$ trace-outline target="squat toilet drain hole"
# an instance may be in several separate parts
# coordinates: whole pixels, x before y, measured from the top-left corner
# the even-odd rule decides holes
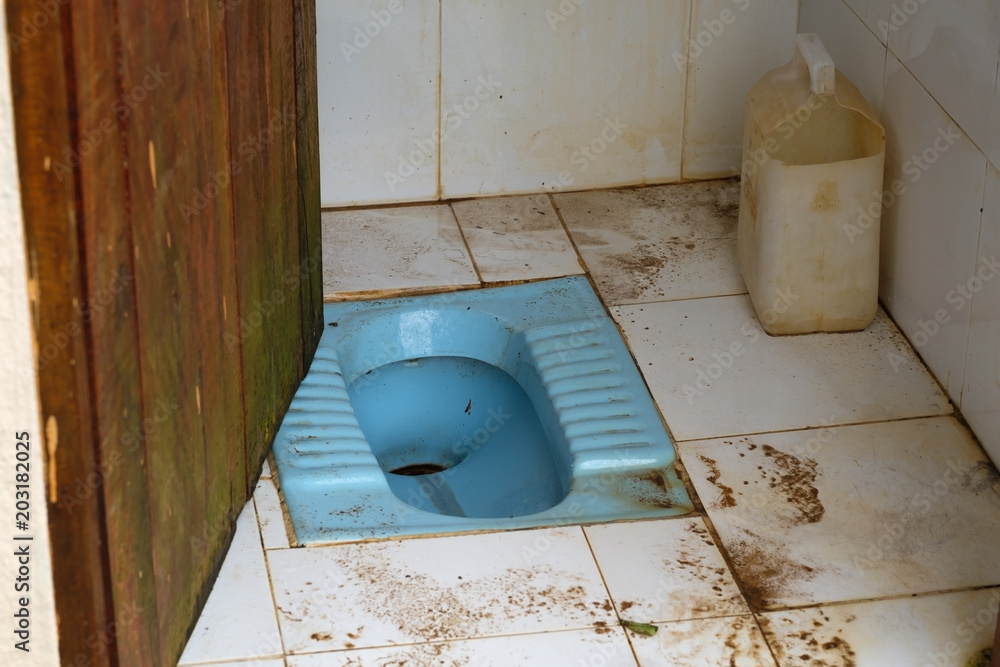
[[[433,463],[416,463],[399,467],[387,472],[391,474],[407,476],[417,476],[433,474],[446,471],[449,467]]]

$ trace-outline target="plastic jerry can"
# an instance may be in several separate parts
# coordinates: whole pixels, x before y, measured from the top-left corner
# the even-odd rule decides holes
[[[764,330],[771,335],[862,330],[873,320],[877,310],[880,206],[886,133],[862,95],[836,68],[819,38],[813,34],[798,34],[792,62],[768,73],[751,88],[747,97],[737,247],[738,260],[751,299]]]

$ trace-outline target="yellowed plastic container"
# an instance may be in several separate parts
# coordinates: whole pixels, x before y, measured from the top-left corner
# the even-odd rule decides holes
[[[872,109],[855,86],[837,70],[817,35],[801,34],[796,37],[796,53],[791,63],[768,73],[751,88],[747,97],[737,249],[739,263],[752,301],[765,332],[772,335],[862,330],[872,321],[878,307],[879,207],[871,204],[880,201],[886,136]]]

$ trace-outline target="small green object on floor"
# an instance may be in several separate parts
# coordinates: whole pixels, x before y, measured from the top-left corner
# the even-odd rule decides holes
[[[966,663],[964,667],[991,667],[992,648],[986,648],[971,657]]]
[[[658,629],[655,625],[630,621],[622,619],[624,620],[620,620],[620,624],[624,627],[638,634],[641,634],[649,636],[654,636]]]

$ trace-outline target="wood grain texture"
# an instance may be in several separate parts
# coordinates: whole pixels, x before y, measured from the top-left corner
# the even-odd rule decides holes
[[[261,3],[243,2],[231,7],[226,16],[229,72],[231,138],[232,154],[240,169],[233,180],[234,208],[238,240],[237,253],[238,283],[245,391],[248,469],[258,470],[304,370],[300,271],[297,166],[295,154],[296,114],[293,4],[289,3]],[[260,224],[240,224],[248,220],[260,220]]]
[[[147,415],[158,408],[171,413],[145,433],[149,482],[154,575],[159,621],[159,664],[173,664],[179,656],[194,618],[205,600],[205,584],[216,571],[228,545],[235,519],[247,495],[243,452],[236,456],[226,448],[243,449],[241,434],[231,426],[243,420],[238,356],[227,351],[224,335],[230,303],[236,304],[231,227],[225,180],[216,173],[229,160],[225,120],[216,119],[219,67],[211,58],[215,33],[208,5],[160,2],[119,4],[122,37],[122,86],[131,99],[126,132],[135,260],[139,351],[143,371],[142,402]],[[234,477],[243,488],[234,497],[230,486]],[[248,216],[251,228],[260,219]]]
[[[144,418],[164,418],[155,410],[145,411],[141,399],[141,379],[135,301],[135,281],[128,185],[122,166],[125,159],[123,132],[127,119],[119,118],[123,92],[120,87],[117,63],[120,40],[114,29],[116,8],[113,0],[85,0],[68,5],[72,13],[73,72],[79,154],[86,153],[76,173],[79,183],[81,256],[86,295],[82,308],[91,341],[91,373],[95,427],[99,449],[101,478],[99,483],[104,496],[111,595],[114,601],[114,639],[120,664],[151,665],[158,648],[158,614],[154,589],[144,428]]]
[[[312,6],[230,0],[202,4],[82,0],[58,6],[58,14],[12,58],[18,155],[32,279],[37,286],[34,313],[38,342],[43,416],[58,424],[59,446],[55,461],[58,502],[49,507],[63,664],[175,665],[211,588],[265,454],[322,332],[322,314],[314,39],[302,39],[316,25]],[[20,0],[5,3],[9,21],[17,25],[38,6]]]
[[[61,659],[64,664],[110,665],[114,646],[104,642],[111,618],[111,601],[107,585],[102,493],[94,492],[91,481],[100,478],[92,426],[86,323],[74,305],[84,301],[78,233],[79,214],[74,170],[64,163],[72,160],[78,144],[73,119],[75,112],[66,73],[74,54],[64,51],[64,38],[71,29],[66,10],[48,16],[28,38],[11,44],[11,72],[18,162],[29,264],[29,285],[35,290],[32,299],[42,423],[46,428],[46,460],[49,501],[48,514]],[[29,25],[39,7],[26,0],[11,0],[5,3],[7,26]]]
[[[299,258],[304,271],[299,274],[303,281],[301,297],[303,330],[306,357],[302,361],[305,368],[311,363],[312,354],[323,331],[322,311],[323,295],[322,272],[320,168],[319,155],[318,90],[316,44],[316,4],[310,0],[295,0],[295,63],[297,128],[295,142],[298,173],[299,213]]]

